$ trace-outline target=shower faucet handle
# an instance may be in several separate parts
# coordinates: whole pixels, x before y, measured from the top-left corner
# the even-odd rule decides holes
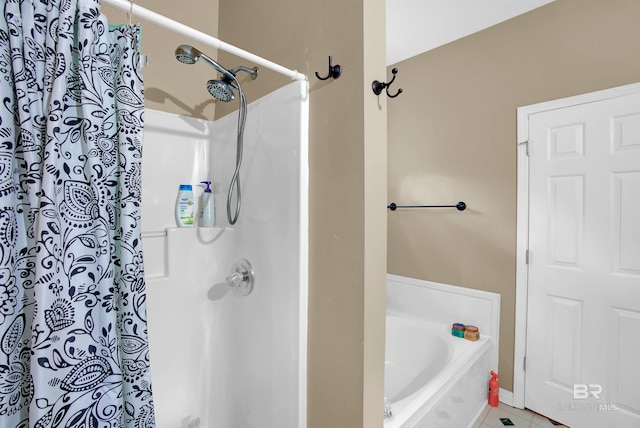
[[[239,287],[241,284],[245,279],[245,275],[242,274],[238,272],[234,272],[227,276],[226,279],[226,284],[230,287],[234,288],[235,287]]]
[[[247,259],[241,259],[232,266],[231,272],[226,278],[224,282],[213,285],[208,292],[208,298],[211,300],[219,300],[231,289],[237,296],[246,296],[252,292],[254,284],[254,273],[251,265]]]
[[[249,261],[245,259],[241,259],[233,265],[231,275],[226,279],[232,278],[233,283],[230,285],[235,294],[241,296],[246,296],[252,292],[254,284],[254,271]]]

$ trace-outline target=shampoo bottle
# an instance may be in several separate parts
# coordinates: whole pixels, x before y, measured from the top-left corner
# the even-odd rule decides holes
[[[214,196],[210,189],[211,181],[202,181],[201,183],[207,185],[204,191],[200,197],[199,205],[200,209],[199,210],[198,225],[201,227],[213,227],[215,223],[215,217]]]
[[[180,187],[176,203],[176,222],[178,227],[194,227],[195,209],[195,203],[193,195],[192,186],[185,184],[181,184]]]

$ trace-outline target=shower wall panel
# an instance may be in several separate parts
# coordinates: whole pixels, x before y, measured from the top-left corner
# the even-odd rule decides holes
[[[226,195],[235,164],[237,112],[211,122],[151,111],[146,112],[143,172],[143,240],[145,254],[152,374],[158,428],[193,427],[199,422],[201,427],[231,428],[244,427],[303,427],[306,420],[306,368],[308,176],[307,163],[308,109],[306,82],[294,82],[250,104],[244,138],[244,158],[241,172],[242,208],[238,223],[231,228],[226,220]],[[213,181],[216,203],[216,229],[177,229],[173,215],[178,184],[195,184],[206,179]],[[232,264],[240,258],[249,259],[255,271],[255,288],[249,296],[240,297],[230,292],[219,301],[207,301],[206,290],[229,275]],[[196,199],[202,189],[196,188]]]

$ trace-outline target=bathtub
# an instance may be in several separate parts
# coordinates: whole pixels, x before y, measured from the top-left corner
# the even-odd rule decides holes
[[[384,422],[384,428],[470,428],[487,404],[487,386],[490,370],[496,370],[497,346],[491,335],[495,333],[499,296],[489,292],[488,300],[492,303],[486,306],[481,300],[487,297],[472,289],[468,294],[464,288],[393,276],[388,282],[388,304],[387,308],[384,393],[387,400],[386,411],[390,410],[391,414]],[[451,322],[460,322],[471,324],[470,320],[479,320],[481,339],[474,342],[451,336]],[[465,308],[466,318],[458,312],[461,307]],[[450,314],[441,306],[452,306]],[[452,292],[456,298],[448,302]]]

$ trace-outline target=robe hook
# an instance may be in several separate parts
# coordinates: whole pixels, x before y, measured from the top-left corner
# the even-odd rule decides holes
[[[393,78],[387,83],[376,80],[372,81],[372,89],[375,95],[380,95],[383,89],[385,89],[386,93],[389,98],[394,98],[403,92],[403,88],[399,88],[395,95],[391,95],[389,92],[389,87],[394,81],[396,77],[398,71],[397,67],[392,69]]]
[[[341,73],[341,69],[340,65],[332,65],[332,56],[329,56],[328,74],[326,77],[322,77],[317,73],[319,72],[315,72],[316,77],[320,80],[326,80],[330,78],[336,79],[340,77]]]

